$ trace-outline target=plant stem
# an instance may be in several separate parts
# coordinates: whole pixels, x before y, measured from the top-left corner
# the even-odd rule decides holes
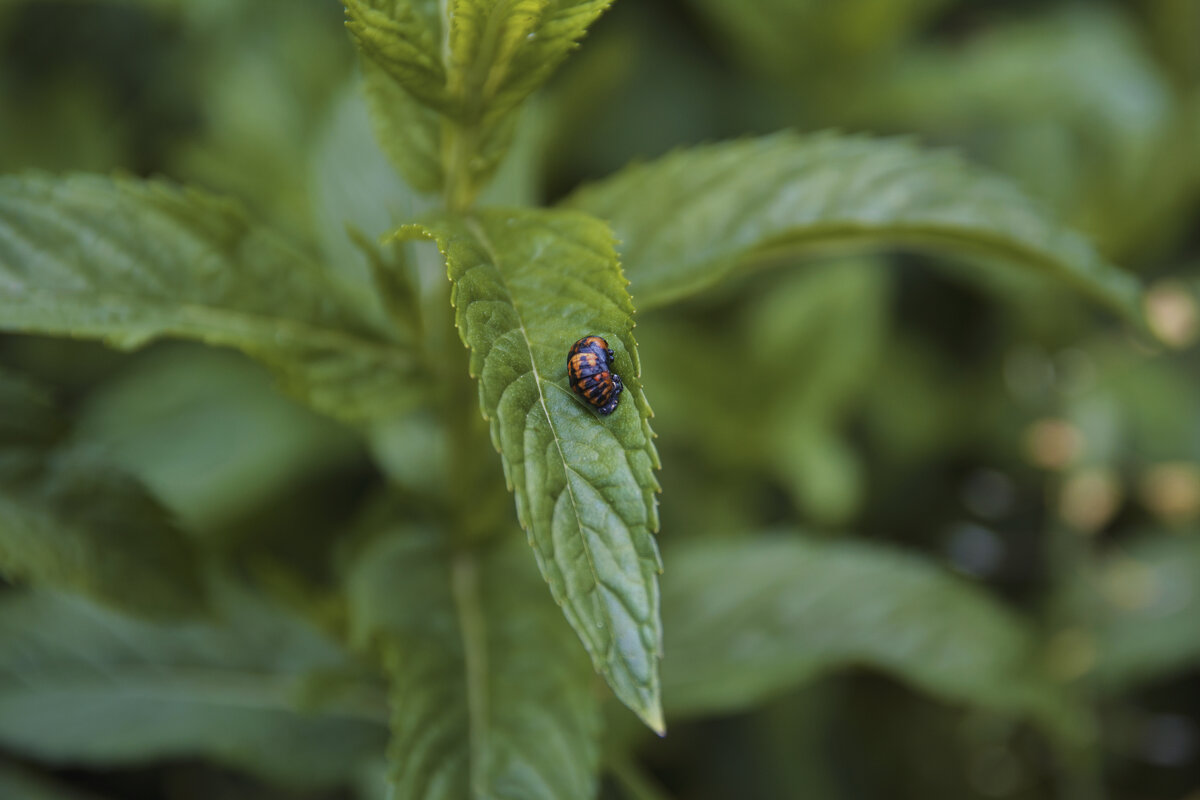
[[[444,203],[447,210],[456,213],[463,213],[469,209],[474,202],[478,189],[473,178],[471,163],[478,145],[479,129],[477,125],[464,125],[453,120],[448,119],[443,121],[442,146],[442,158],[445,169]]]

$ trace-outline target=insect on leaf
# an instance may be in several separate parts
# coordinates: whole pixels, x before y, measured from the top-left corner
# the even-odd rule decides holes
[[[662,730],[658,677],[661,629],[658,614],[659,553],[652,533],[657,527],[655,468],[658,462],[649,425],[650,409],[642,390],[632,319],[633,310],[607,225],[577,212],[496,209],[465,218],[446,216],[401,229],[399,236],[434,238],[446,259],[460,334],[471,350],[470,372],[479,379],[480,403],[515,494],[518,514],[552,593],[616,695],[656,730]],[[568,389],[565,362],[569,346],[588,333],[606,338],[615,355],[615,369],[627,387],[615,412],[604,419]]]

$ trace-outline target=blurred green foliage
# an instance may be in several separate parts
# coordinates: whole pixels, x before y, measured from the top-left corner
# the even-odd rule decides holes
[[[1020,2],[915,0],[532,0],[356,0],[347,11],[333,0],[10,0],[0,5],[0,401],[0,796],[19,798],[847,798],[1086,798],[1195,800],[1200,781],[1200,272],[1200,4],[1190,0]],[[565,392],[565,349],[585,332],[607,335],[628,389],[613,417],[601,420]],[[418,221],[442,248],[383,238]],[[660,700],[669,736],[655,738],[618,699],[657,728]]]

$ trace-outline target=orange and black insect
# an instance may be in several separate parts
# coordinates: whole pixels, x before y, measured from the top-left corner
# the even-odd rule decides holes
[[[569,350],[567,368],[570,387],[603,415],[607,415],[615,411],[623,386],[620,376],[612,371],[613,355],[605,339],[590,334],[577,341]]]

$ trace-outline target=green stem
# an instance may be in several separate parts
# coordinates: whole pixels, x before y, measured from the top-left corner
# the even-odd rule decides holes
[[[474,125],[468,126],[448,119],[443,122],[442,147],[442,157],[445,168],[445,184],[443,200],[447,210],[456,213],[464,213],[471,207],[478,192],[471,169],[471,163],[478,147],[479,129]]]
[[[489,748],[487,740],[490,699],[488,695],[487,633],[479,584],[478,566],[473,556],[461,552],[454,557],[452,564],[452,590],[462,633],[466,680],[465,688],[469,719],[470,785],[477,791],[485,788],[485,777],[480,770],[480,765],[486,763]],[[480,796],[487,792],[479,791]]]

